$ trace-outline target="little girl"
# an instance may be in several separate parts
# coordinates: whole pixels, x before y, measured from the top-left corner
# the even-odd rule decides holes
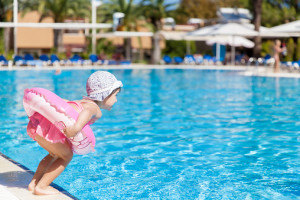
[[[72,159],[73,155],[71,144],[68,139],[69,138],[75,136],[87,124],[92,124],[102,116],[100,108],[111,110],[112,106],[118,101],[116,97],[122,86],[122,82],[117,80],[111,73],[103,71],[97,71],[88,78],[86,86],[87,94],[88,95],[81,100],[71,101],[66,100],[79,114],[77,121],[73,126],[67,127],[64,130],[64,134],[38,112],[31,116],[27,128],[27,132],[30,137],[37,141],[39,145],[50,153],[42,159],[28,187],[28,189],[37,195],[55,194],[59,191],[50,186],[51,182],[61,174]]]

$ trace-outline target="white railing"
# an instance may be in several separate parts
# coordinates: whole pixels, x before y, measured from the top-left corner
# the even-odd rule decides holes
[[[0,27],[18,27],[37,28],[44,28],[63,29],[86,29],[91,28],[97,29],[108,28],[112,28],[112,24],[104,23],[98,23],[94,24],[90,23],[22,23],[4,22],[0,22]]]

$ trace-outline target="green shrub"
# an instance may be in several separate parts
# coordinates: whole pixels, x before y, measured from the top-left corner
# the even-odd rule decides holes
[[[81,52],[80,55],[81,58],[86,60],[89,59],[89,53],[87,52]]]
[[[263,57],[267,55],[267,54],[272,55],[273,53],[273,49],[274,43],[272,41],[268,40],[264,42],[262,42],[262,47],[261,54]]]
[[[295,57],[296,55],[296,59],[297,61],[300,60],[300,37],[298,37],[297,42],[296,53]]]
[[[168,40],[170,41],[166,41],[166,47],[162,52],[163,55],[168,55],[172,57],[176,56],[183,57],[187,54],[187,42],[182,40],[183,41],[176,41]],[[193,54],[196,52],[196,46],[194,41],[189,41],[190,43],[190,53]]]
[[[287,52],[286,61],[293,61],[294,49],[295,47],[293,38],[289,38],[287,45]]]
[[[58,53],[56,54],[60,60],[62,60],[67,59],[66,54],[63,52]]]
[[[0,55],[5,53],[4,44],[4,29],[2,28],[0,28]]]
[[[11,50],[7,53],[6,58],[8,60],[13,60],[14,55],[14,51],[12,50]]]

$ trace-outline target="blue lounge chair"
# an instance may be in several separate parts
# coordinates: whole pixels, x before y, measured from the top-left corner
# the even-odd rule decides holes
[[[65,65],[66,64],[65,61],[59,59],[57,55],[56,54],[52,54],[50,57],[51,64],[54,65]]]
[[[164,56],[163,57],[163,61],[166,63],[164,64],[168,64],[172,63],[172,58],[170,56],[166,55]]]
[[[41,54],[39,58],[40,60],[41,62],[42,60],[43,65],[50,65],[51,63],[51,61],[48,56],[49,55],[43,54],[42,55]]]
[[[43,64],[44,63],[40,60],[35,60],[33,56],[30,54],[25,54],[24,58],[26,65],[31,66],[42,66]]]
[[[100,61],[97,55],[93,54],[92,53],[89,57],[89,61],[90,60],[92,64],[102,64],[102,63],[101,59]]]
[[[20,66],[27,64],[26,63],[26,62],[21,56],[17,55],[15,56],[14,56],[13,60],[15,64],[15,65]]]
[[[108,60],[108,63],[106,64],[111,65],[117,65],[119,63],[117,61],[113,60]]]
[[[187,64],[196,64],[196,60],[193,55],[186,55],[184,58],[184,63]]]
[[[30,54],[25,54],[24,59],[26,61],[34,60],[34,57]]]
[[[235,58],[235,63],[237,64],[241,64],[242,62],[242,60],[244,56],[243,54],[238,54],[240,55],[236,55]]]
[[[295,70],[299,70],[300,66],[300,60],[296,61],[293,61],[292,64],[292,68]]]
[[[177,56],[174,57],[174,62],[177,64],[179,64],[183,63],[183,59],[181,57]]]
[[[24,56],[24,60],[26,65],[34,65],[33,61],[32,63],[31,61],[35,60],[34,59],[32,55],[30,54],[25,54]]]
[[[39,58],[41,61],[48,62],[49,61],[49,57],[47,55],[43,54],[42,55],[41,54]]]
[[[0,66],[4,65],[8,65],[8,62],[6,58],[4,57],[6,56],[0,55]]]
[[[83,63],[83,59],[77,54],[75,54],[68,60],[72,62],[70,63],[77,65],[81,65]]]
[[[129,60],[122,60],[124,61],[120,61],[120,65],[131,65],[131,61]]]
[[[203,60],[204,64],[213,64],[214,60],[213,62],[213,57],[207,54],[206,53],[203,57]]]
[[[215,57],[212,57],[212,61],[215,65],[218,61],[219,60]]]
[[[203,64],[203,60],[204,62],[203,57],[201,54],[197,54],[195,55],[194,56],[196,63],[197,64]]]
[[[99,60],[97,55],[93,54],[92,53],[89,57],[89,59],[90,59],[92,63],[95,63],[99,61],[97,60]]]
[[[270,64],[274,64],[274,61],[276,60],[272,59],[271,55],[267,54],[263,59],[263,63],[265,66]]]
[[[50,59],[52,64],[56,62],[60,62],[60,60],[57,55],[53,54],[50,56]]]

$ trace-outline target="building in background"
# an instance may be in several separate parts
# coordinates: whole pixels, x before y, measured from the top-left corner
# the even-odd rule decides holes
[[[25,28],[17,28],[17,42],[18,54],[23,55],[29,53],[38,56],[38,55],[50,53],[52,48],[54,48],[54,32],[52,28]],[[72,52],[76,52],[76,53],[85,51],[87,45],[86,38],[85,33],[84,35],[84,30],[64,30],[63,37],[63,41],[64,51],[72,53]],[[40,18],[40,14],[36,11],[25,13],[24,17],[20,12],[18,19],[19,23],[38,23]],[[40,22],[43,23],[54,23],[54,19],[47,17]],[[83,22],[81,20],[75,22]],[[70,20],[65,22],[71,22]]]

